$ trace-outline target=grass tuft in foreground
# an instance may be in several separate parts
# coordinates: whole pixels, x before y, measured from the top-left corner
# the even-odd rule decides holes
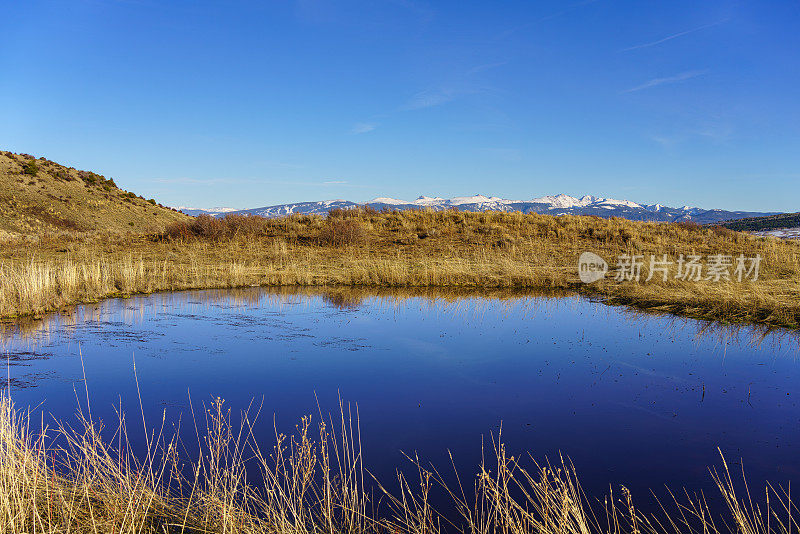
[[[650,517],[636,510],[631,494],[623,487],[619,495],[605,497],[598,516],[581,489],[573,466],[564,460],[555,465],[524,467],[519,459],[508,455],[502,442],[494,443],[490,463],[478,467],[473,488],[447,488],[436,471],[426,470],[416,458],[414,481],[399,474],[399,489],[392,494],[377,484],[376,496],[362,461],[357,416],[343,405],[338,419],[312,425],[310,418],[303,418],[293,436],[277,435],[269,451],[263,451],[252,436],[253,421],[244,413],[244,425],[234,427],[222,400],[215,400],[204,415],[204,433],[197,432],[201,451],[193,458],[186,458],[179,440],[165,438],[164,428],[145,429],[147,449],[138,456],[131,448],[124,415],[115,429],[104,429],[87,414],[77,429],[57,424],[55,429],[37,426],[27,413],[17,411],[7,396],[0,397],[0,532],[13,534],[85,532],[146,533],[390,533],[437,534],[441,532],[462,532],[470,534],[590,533],[697,533],[788,534],[797,528],[797,511],[787,492],[767,486],[765,502],[756,503],[749,494],[738,498],[726,463],[721,474],[713,474],[730,512],[717,519],[702,499],[675,500],[673,512]],[[429,497],[434,487],[451,497],[448,510],[434,509]]]

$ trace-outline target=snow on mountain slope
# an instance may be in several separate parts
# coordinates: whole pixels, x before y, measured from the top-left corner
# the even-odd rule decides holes
[[[188,215],[195,216],[203,214],[214,216],[220,215],[237,211],[239,211],[235,208],[223,207],[201,208],[185,207],[183,206],[174,208]]]
[[[641,208],[644,207],[634,202],[623,200],[608,199],[604,199],[598,202],[599,205],[608,206],[623,206],[633,208]]]
[[[443,204],[447,202],[446,199],[439,197],[434,197],[420,196],[412,203],[419,206],[435,206]]]
[[[400,200],[387,197],[379,197],[370,201],[369,204],[375,204],[377,203],[391,205],[395,205],[408,204],[407,201]]]
[[[585,195],[579,199],[565,194],[560,194],[556,196],[546,196],[532,199],[530,203],[545,204],[549,205],[555,208],[566,208],[583,207],[602,200],[607,200],[589,195]]]
[[[285,204],[232,212],[238,214],[244,214],[261,216],[266,217],[274,217],[295,214],[324,214],[336,208],[348,209],[360,205],[353,202],[344,200],[327,200],[315,202],[304,202],[293,204]]]
[[[494,204],[503,205],[518,202],[497,197],[488,197],[480,194],[468,197],[456,197],[449,199],[448,204],[454,206],[458,206],[468,204]]]

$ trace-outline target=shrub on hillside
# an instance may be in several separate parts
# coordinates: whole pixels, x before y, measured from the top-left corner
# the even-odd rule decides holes
[[[328,218],[359,218],[365,216],[375,216],[382,212],[370,206],[364,205],[362,206],[357,206],[349,208],[335,208],[328,213]]]
[[[243,235],[262,235],[269,223],[268,219],[260,216],[234,214],[225,216],[222,220],[225,223],[228,236]]]
[[[319,238],[320,243],[324,245],[335,246],[343,246],[357,244],[364,242],[366,237],[366,233],[358,220],[351,218],[343,219],[331,218],[329,217],[320,231]]]
[[[736,239],[739,233],[726,227],[716,224],[707,228],[709,232],[721,237],[726,238]]]
[[[223,236],[224,232],[224,223],[220,220],[208,215],[203,214],[196,218],[192,223],[190,227],[193,234],[199,237],[209,239],[217,239]]]
[[[679,227],[691,231],[702,231],[702,226],[696,222],[692,220],[684,220],[674,223]]]
[[[36,176],[39,170],[39,168],[35,162],[35,160],[31,160],[26,164],[24,165],[23,170],[24,174],[34,176]]]

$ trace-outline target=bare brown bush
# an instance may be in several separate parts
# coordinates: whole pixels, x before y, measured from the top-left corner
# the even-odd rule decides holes
[[[337,247],[363,243],[366,239],[366,232],[359,221],[351,218],[344,219],[328,218],[320,232],[319,236],[319,240],[321,244]]]
[[[263,217],[258,216],[235,214],[229,215],[222,218],[216,218],[206,214],[202,214],[193,220],[176,222],[169,225],[160,237],[172,240],[184,240],[194,238],[210,240],[214,240],[234,238],[238,236],[255,236],[263,234],[270,225],[269,220]]]

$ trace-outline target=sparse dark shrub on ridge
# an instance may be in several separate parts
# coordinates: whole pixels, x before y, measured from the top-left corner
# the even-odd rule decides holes
[[[61,169],[51,170],[50,173],[56,180],[63,181],[70,181],[75,180],[69,174],[69,173]]]
[[[36,176],[39,170],[39,168],[35,162],[35,160],[30,160],[23,168],[23,172],[27,175]]]
[[[113,188],[118,188],[112,178],[107,179],[102,175],[87,171],[78,171],[78,175],[86,184],[91,185],[100,185],[104,187],[109,186]]]

